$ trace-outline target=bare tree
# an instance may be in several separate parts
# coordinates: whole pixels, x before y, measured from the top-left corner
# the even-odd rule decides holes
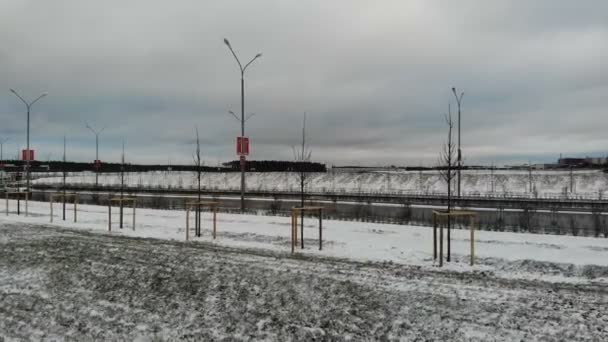
[[[195,235],[200,238],[201,234],[201,208],[200,204],[201,200],[201,182],[202,164],[200,146],[200,142],[198,128],[196,128],[196,149],[195,153],[193,157],[196,167],[197,171],[197,200],[198,198],[197,208],[195,216]]]
[[[443,144],[439,159],[440,173],[441,177],[446,181],[447,187],[447,213],[450,214],[452,207],[452,183],[457,174],[456,146],[453,140],[452,133],[454,125],[451,113],[451,106],[448,106],[448,113],[445,117],[445,120],[448,127],[448,132],[447,141]],[[447,261],[450,262],[450,244],[451,218],[448,214],[447,219]]]
[[[495,188],[494,171],[494,164],[492,161],[491,168],[491,192],[492,196],[494,196]]]
[[[297,147],[293,146],[292,148],[297,169],[295,170],[297,173],[299,179],[300,187],[301,207],[304,207],[305,203],[305,187],[307,182],[308,174],[306,168],[311,159],[312,152],[306,143],[306,113],[304,113],[303,118],[302,134],[302,138],[301,145]],[[304,222],[304,214],[301,210],[301,247],[304,248],[304,238],[303,234]]]
[[[123,226],[123,215],[124,207],[123,203],[124,195],[124,182],[125,162],[125,158],[124,139],[122,142],[122,149],[120,173],[121,178],[120,197],[120,227],[122,230]]]
[[[529,193],[532,193],[533,191],[533,182],[532,169],[532,165],[530,159],[528,162],[528,175],[529,189]]]
[[[67,173],[66,168],[66,137],[64,134],[63,141],[63,156],[62,171],[62,175],[63,179],[62,184],[63,191],[62,204],[63,219],[65,222],[66,212],[66,177]]]

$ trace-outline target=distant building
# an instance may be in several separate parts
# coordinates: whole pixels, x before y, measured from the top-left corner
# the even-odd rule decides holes
[[[586,162],[594,166],[599,166],[606,165],[608,162],[608,158],[604,157],[599,157],[595,158],[591,157],[587,157],[586,159],[585,157]]]
[[[559,165],[554,163],[540,163],[538,164],[534,164],[530,166],[535,169],[554,169],[559,168]]]
[[[584,158],[560,158],[559,160],[558,158],[558,163],[559,167],[584,167],[592,165],[586,160],[588,159]]]

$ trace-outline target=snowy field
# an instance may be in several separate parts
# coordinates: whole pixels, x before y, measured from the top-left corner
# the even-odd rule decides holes
[[[107,233],[107,207],[79,206],[79,223],[63,222],[58,217],[50,225],[48,203],[30,202],[31,217],[0,215],[0,339],[99,340],[150,340],[179,339],[208,340],[224,338],[266,340],[413,340],[582,340],[603,341],[608,339],[608,314],[604,309],[608,303],[608,239],[477,231],[477,266],[468,266],[468,231],[455,229],[453,247],[455,261],[441,269],[434,266],[431,255],[431,228],[422,227],[329,221],[324,222],[324,250],[318,251],[316,220],[309,219],[305,228],[306,248],[292,257],[289,252],[289,218],[261,216],[218,214],[218,240],[211,239],[209,212],[204,215],[204,235],[185,243],[185,213],[180,211],[138,209],[136,230],[131,229],[128,214],[124,230],[114,226],[112,233]]]
[[[476,266],[469,266],[470,233],[468,227],[452,230],[452,254],[455,261],[446,265],[445,269],[461,272],[490,272],[502,277],[533,278],[548,281],[593,282],[608,283],[608,239],[599,238],[487,231],[475,231],[475,244]],[[426,267],[433,267],[432,252],[432,228],[428,227],[328,220],[323,221],[323,251],[318,251],[318,218],[305,218],[305,250],[297,250],[300,254],[324,256],[367,262],[388,262]],[[211,235],[212,217],[207,211],[203,216],[203,237],[197,238],[190,234],[190,240],[196,242],[203,241],[229,247],[263,249],[275,252],[290,252],[290,217],[218,213],[217,229],[218,237],[214,242]],[[10,216],[0,215],[0,222],[18,222],[62,227],[106,234],[108,230],[108,206],[78,205],[78,223],[72,223],[72,207],[67,203],[66,222],[60,219],[61,204],[54,203],[54,224],[49,223],[49,203],[30,201],[30,217],[23,216],[24,205],[21,201],[22,216],[16,216],[16,201],[9,202]],[[131,227],[131,209],[125,207],[124,230],[118,227],[118,208],[114,207],[112,211],[112,235],[153,238],[169,240],[185,241],[185,211],[173,210],[137,209],[136,230]],[[191,214],[191,230],[193,226],[193,214]]]
[[[533,170],[531,174],[527,171],[515,170],[499,170],[492,172],[488,170],[464,170],[462,177],[462,189],[465,194],[474,195],[504,195],[554,197],[559,197],[566,194],[570,197],[599,199],[608,189],[608,175],[600,170],[591,170],[573,171],[571,184],[570,171],[551,171]],[[392,193],[397,192],[429,194],[446,192],[446,185],[437,171],[416,172],[412,171],[396,171],[392,172],[344,172],[312,173],[306,191],[313,192],[371,192]],[[196,177],[194,172],[158,172],[127,173],[125,182],[130,186],[155,187],[166,189],[192,189],[196,187]],[[300,188],[296,174],[285,172],[248,172],[247,177],[247,188],[253,190],[278,191],[294,191]],[[235,190],[240,189],[240,173],[203,173],[202,186],[207,189]],[[67,179],[67,184],[95,184],[95,174],[90,172],[72,173]],[[34,182],[40,184],[59,184],[64,180],[58,175],[40,173],[35,176],[42,177]],[[120,174],[100,174],[99,179],[100,184],[111,185],[120,185]],[[573,192],[569,193],[572,184]]]

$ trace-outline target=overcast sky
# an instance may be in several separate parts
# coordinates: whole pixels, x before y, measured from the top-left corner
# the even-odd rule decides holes
[[[250,66],[245,75],[246,113],[256,113],[246,124],[246,133],[252,140],[252,159],[292,159],[292,147],[300,138],[302,114],[307,111],[308,137],[315,160],[340,165],[435,165],[447,131],[443,117],[450,101],[455,109],[451,86],[465,92],[462,111],[462,145],[465,164],[556,161],[560,153],[571,155],[603,155],[608,153],[608,67],[608,1],[515,0],[505,1],[412,1],[298,0],[252,1],[174,1],[0,0],[0,138],[9,137],[4,154],[13,157],[25,143],[26,119],[24,104],[8,90],[12,87],[29,100],[46,91],[50,94],[32,107],[31,142],[39,159],[60,159],[64,133],[68,141],[68,160],[90,161],[94,156],[94,135],[84,127],[86,121],[98,128],[108,125],[101,137],[100,160],[119,161],[121,141],[125,141],[128,161],[139,163],[192,163],[194,129],[198,126],[207,165],[235,159],[234,140],[241,130],[238,122],[226,112],[230,109],[240,114],[240,74],[237,64],[222,40],[228,38],[243,63],[260,51],[264,55]]]

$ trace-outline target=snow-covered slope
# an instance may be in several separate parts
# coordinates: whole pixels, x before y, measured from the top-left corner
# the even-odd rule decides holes
[[[572,195],[579,197],[598,198],[608,189],[608,175],[599,170],[574,171],[571,176],[570,171],[533,171],[530,176],[529,171],[502,170],[493,172],[486,170],[467,170],[462,173],[462,191],[466,194],[476,195],[491,194],[500,195],[505,194],[549,196],[559,196],[570,191],[571,185],[573,189]],[[311,173],[307,180],[307,191],[352,192],[379,192],[446,193],[446,185],[438,171],[411,172],[343,172]],[[156,172],[127,173],[124,181],[131,186],[159,187],[166,189],[186,189],[196,187],[196,174],[192,172]],[[299,186],[298,174],[286,172],[271,172],[267,173],[251,172],[247,174],[247,188],[253,190],[297,190]],[[240,172],[229,173],[204,173],[202,177],[202,186],[207,189],[240,190]],[[95,184],[95,174],[88,172],[70,174],[67,179],[67,184]],[[120,185],[120,174],[100,174],[99,179],[100,184],[111,185]],[[57,184],[62,182],[62,177],[40,174],[35,183],[42,184]]]

